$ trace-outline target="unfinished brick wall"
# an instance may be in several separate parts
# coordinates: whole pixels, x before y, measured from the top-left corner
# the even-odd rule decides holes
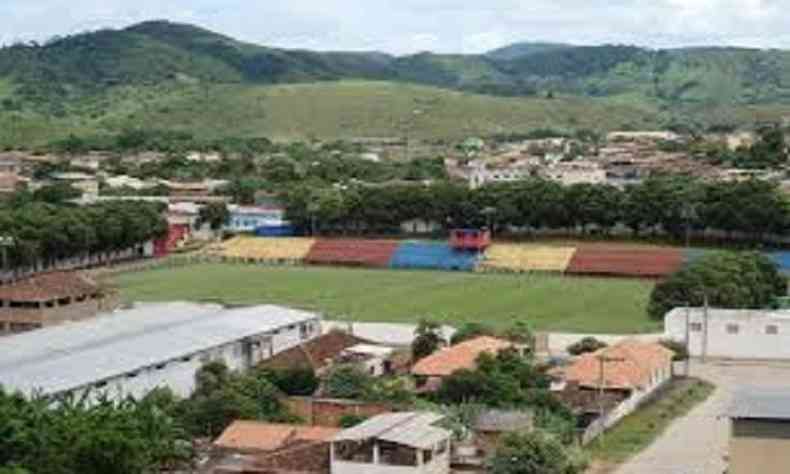
[[[354,415],[368,418],[380,414],[394,411],[392,406],[384,403],[369,403],[350,400],[322,399],[316,399],[305,397],[292,397],[283,401],[291,413],[302,419],[308,424],[318,426],[339,427],[341,419],[347,415]]]

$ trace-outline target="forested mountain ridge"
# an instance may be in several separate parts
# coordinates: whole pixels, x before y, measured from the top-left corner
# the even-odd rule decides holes
[[[152,127],[217,136],[235,135],[289,138],[306,137],[403,136],[403,125],[414,121],[415,102],[433,104],[412,129],[428,139],[520,131],[535,127],[580,128],[662,127],[689,122],[698,125],[744,125],[784,118],[790,110],[790,51],[735,48],[700,48],[657,50],[621,45],[584,46],[544,43],[519,43],[479,55],[419,53],[400,57],[378,52],[322,52],[273,48],[247,43],[191,25],[154,20],[118,30],[103,30],[54,39],[41,44],[18,44],[0,48],[0,147],[30,146],[69,135],[114,133],[131,128]],[[218,122],[235,124],[235,128],[217,129]]]
[[[657,50],[622,45],[580,46],[544,43],[521,43],[496,50],[484,55],[453,55],[426,53],[397,57],[377,52],[320,52],[271,48],[245,43],[195,26],[153,20],[121,30],[104,30],[52,40],[42,45],[15,45],[0,49],[0,76],[20,84],[19,93],[31,97],[51,95],[61,98],[115,85],[150,84],[170,80],[269,84],[348,79],[401,81],[501,95],[568,94],[593,97],[633,94],[670,102],[705,102],[752,103],[790,100],[790,51],[733,48],[700,48]]]

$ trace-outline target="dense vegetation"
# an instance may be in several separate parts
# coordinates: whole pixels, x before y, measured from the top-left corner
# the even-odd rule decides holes
[[[81,207],[38,201],[26,193],[20,193],[0,208],[0,234],[12,238],[14,243],[8,250],[8,262],[11,267],[24,267],[38,263],[47,264],[63,259],[96,255],[127,249],[163,235],[168,229],[159,205],[139,202],[109,202]]]
[[[45,399],[29,400],[19,395],[7,394],[0,389],[0,472],[48,474],[137,474],[157,471],[161,468],[174,467],[190,461],[192,455],[191,440],[178,421],[149,400],[139,402],[127,401],[116,403],[106,400],[96,404],[88,404],[81,400],[64,400],[53,406]]]
[[[764,308],[770,306],[778,296],[787,295],[787,280],[779,273],[775,263],[768,258],[758,253],[747,252],[743,253],[717,252],[700,258],[656,286],[653,291],[648,309],[650,316],[656,319],[663,318],[668,311],[675,307],[686,305],[700,307],[706,302],[712,307],[733,308]]]
[[[522,44],[481,55],[446,55],[427,53],[398,57],[377,53],[327,53],[274,49],[244,43],[194,26],[161,22],[147,22],[122,30],[106,30],[54,39],[44,44],[17,44],[0,49],[0,107],[5,113],[2,122],[10,136],[1,142],[18,146],[57,130],[85,134],[147,125],[155,117],[176,130],[192,130],[224,122],[229,114],[244,132],[256,136],[276,130],[280,133],[350,133],[363,136],[382,135],[379,125],[388,124],[386,135],[403,134],[402,121],[413,121],[412,109],[423,108],[432,127],[411,126],[421,134],[433,132],[444,107],[434,100],[445,98],[466,103],[467,128],[495,130],[490,118],[476,114],[483,97],[450,95],[430,89],[424,104],[405,100],[403,110],[377,105],[390,98],[376,90],[391,86],[379,83],[348,95],[346,89],[327,83],[341,80],[407,83],[493,95],[530,97],[532,126],[549,121],[572,127],[580,121],[607,129],[649,123],[664,126],[692,117],[708,124],[737,124],[767,112],[782,115],[771,103],[788,104],[790,54],[784,51],[723,48],[652,50],[620,45],[586,46]],[[325,82],[321,89],[346,109],[338,121],[337,107],[323,107],[327,99],[294,94],[292,89],[268,89],[267,85]],[[289,105],[280,109],[275,103],[272,90],[282,90]],[[333,127],[316,124],[323,119],[322,109],[332,110]],[[509,116],[513,128],[521,127],[510,111],[499,110],[498,120]],[[602,121],[591,120],[600,106],[619,113],[601,115]],[[281,113],[302,115],[298,124]],[[605,105],[590,99],[611,98]],[[584,97],[586,101],[569,101],[568,97]]]
[[[611,185],[579,184],[568,186],[536,178],[520,182],[488,185],[471,191],[464,185],[441,183],[430,186],[393,186],[372,188],[352,185],[342,188],[318,188],[308,185],[294,187],[285,197],[288,216],[296,225],[309,230],[312,217],[316,218],[318,231],[324,233],[385,233],[396,232],[400,223],[413,219],[432,221],[447,227],[484,226],[491,222],[497,232],[513,227],[528,232],[544,228],[567,229],[569,234],[586,233],[593,228],[606,235],[618,223],[631,229],[634,235],[648,234],[664,234],[680,241],[688,231],[714,229],[729,233],[740,232],[753,241],[762,241],[771,234],[782,234],[790,224],[790,210],[786,199],[774,183],[755,180],[736,183],[707,183],[680,176],[657,176],[621,190]],[[496,211],[490,215],[482,211],[491,207]]]

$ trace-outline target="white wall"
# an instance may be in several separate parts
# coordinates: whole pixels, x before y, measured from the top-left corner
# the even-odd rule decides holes
[[[730,315],[723,316],[721,310],[711,310],[710,316],[706,319],[702,310],[689,310],[689,342],[689,354],[694,357],[703,357],[745,359],[762,359],[773,360],[790,359],[790,319],[774,316],[772,312],[732,311]],[[683,343],[686,339],[686,310],[680,309],[669,313],[665,319],[665,337]],[[766,329],[770,326],[774,326],[778,334],[769,334]],[[728,332],[728,326],[737,327],[737,333]]]
[[[167,387],[180,397],[188,397],[195,389],[195,373],[208,361],[222,361],[232,370],[242,372],[250,368],[244,353],[244,342],[234,341],[225,345],[186,357],[173,360],[119,376],[105,383],[96,384],[91,391],[93,400],[102,393],[119,398],[130,396],[141,398],[153,389]],[[313,320],[308,322],[294,325],[292,328],[284,327],[275,334],[263,333],[250,339],[260,338],[262,343],[259,352],[259,360],[264,360],[293,347],[304,341],[317,337],[320,333],[320,320]],[[307,325],[307,332],[303,334],[299,329],[302,324]],[[84,389],[77,392],[83,393]]]

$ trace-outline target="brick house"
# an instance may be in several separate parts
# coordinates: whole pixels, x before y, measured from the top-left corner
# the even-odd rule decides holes
[[[78,272],[55,272],[40,274],[9,284],[0,286],[0,334],[12,334],[55,325],[68,321],[78,321],[93,317],[99,312],[108,308],[109,301],[94,281]]]

